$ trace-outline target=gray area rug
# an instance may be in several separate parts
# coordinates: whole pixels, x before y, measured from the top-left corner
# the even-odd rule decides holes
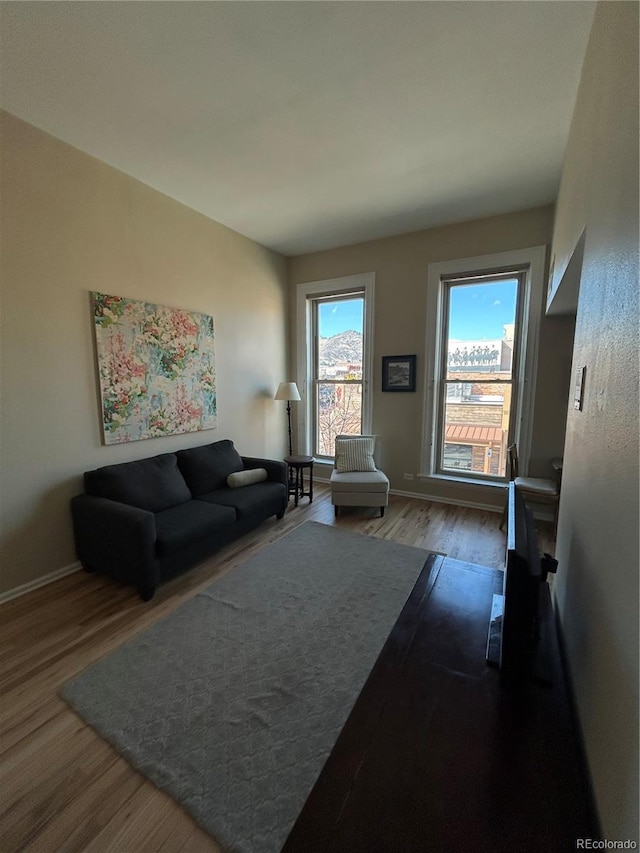
[[[166,617],[67,684],[61,694],[76,711],[158,786],[167,790],[226,850],[269,853],[282,847],[342,727],[430,552],[308,521],[214,583]]]

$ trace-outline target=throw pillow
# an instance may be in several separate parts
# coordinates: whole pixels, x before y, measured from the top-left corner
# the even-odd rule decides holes
[[[346,439],[336,439],[336,469],[338,473],[357,472],[372,472],[376,470],[373,454],[376,439],[368,437],[359,437]]]
[[[231,488],[237,488],[266,480],[268,475],[266,469],[262,468],[256,468],[254,469],[248,469],[230,474],[227,478],[227,485]]]

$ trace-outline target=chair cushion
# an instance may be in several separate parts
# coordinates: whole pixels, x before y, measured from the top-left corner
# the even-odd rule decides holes
[[[157,513],[155,517],[156,527],[156,542],[159,555],[165,555],[176,551],[223,528],[227,527],[236,523],[235,513],[232,508],[210,504],[196,500],[192,500],[184,504]]]
[[[330,484],[332,493],[354,492],[361,493],[383,493],[389,490],[389,481],[385,474],[380,470],[376,470],[372,472],[347,472],[343,473],[333,470],[331,475]]]
[[[218,441],[208,445],[185,450],[177,452],[178,465],[193,495],[198,497],[209,492],[226,486],[227,477],[231,474],[244,469],[244,464],[232,441],[227,439]]]
[[[191,500],[192,495],[178,467],[175,454],[163,454],[154,457],[102,467],[84,474],[85,492],[91,495],[106,498],[156,513]]]
[[[352,438],[337,438],[335,442],[335,468],[340,473],[353,472],[372,472],[376,470],[373,454],[375,445],[375,438],[369,437],[356,437]]]
[[[281,512],[286,505],[287,495],[287,488],[283,483],[262,482],[235,489],[223,488],[199,496],[199,500],[233,508],[238,520],[257,514],[268,515]]]
[[[515,485],[525,491],[531,493],[536,493],[542,496],[546,496],[550,497],[558,495],[558,486],[553,480],[549,480],[542,478],[515,477]]]

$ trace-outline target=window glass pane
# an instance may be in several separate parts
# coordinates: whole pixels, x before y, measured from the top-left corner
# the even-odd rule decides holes
[[[337,380],[362,379],[363,349],[363,329],[364,299],[360,297],[317,302],[318,361],[317,378]]]
[[[466,445],[451,443],[445,443],[443,457],[444,463],[444,467],[448,469],[461,470],[472,470],[472,449],[471,445]]]
[[[316,386],[317,390],[316,404],[317,418],[316,443],[315,454],[325,456],[334,456],[335,437],[340,434],[353,435],[359,435],[362,431],[362,383],[347,384],[318,382]]]
[[[472,382],[447,382],[444,404],[444,420],[442,458],[442,469],[449,471],[467,470],[474,473],[502,477],[506,472],[506,451],[511,408],[512,383],[483,382],[479,380]]]
[[[364,334],[364,296],[350,296],[344,298],[320,299],[315,302],[316,316],[317,349],[315,413],[315,454],[323,456],[334,456],[335,437],[340,434],[359,435],[362,431],[362,395]]]
[[[484,378],[510,380],[512,376],[518,281],[514,279],[472,284],[451,284],[448,289],[448,328],[446,362],[446,379],[471,380]]]

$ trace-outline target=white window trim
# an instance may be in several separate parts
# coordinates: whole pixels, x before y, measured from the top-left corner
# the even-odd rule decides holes
[[[374,294],[375,275],[373,272],[298,284],[296,294],[296,326],[297,338],[296,369],[297,381],[302,401],[296,408],[296,418],[298,441],[298,452],[305,455],[312,455],[312,396],[308,393],[311,386],[313,365],[313,331],[311,298],[316,296],[345,293],[356,290],[363,290],[365,295],[363,326],[364,333],[362,427],[363,434],[370,434],[372,429],[372,412],[373,340]],[[333,457],[321,457],[330,461]]]
[[[523,295],[521,338],[521,352],[525,357],[519,359],[518,380],[520,387],[515,422],[515,438],[518,448],[520,475],[527,476],[530,457],[537,371],[540,320],[544,291],[544,273],[547,247],[543,245],[520,250],[430,264],[428,268],[426,336],[427,345],[424,389],[423,430],[420,479],[440,481],[444,480],[504,488],[503,483],[479,478],[458,477],[454,474],[436,474],[436,453],[438,382],[437,354],[442,344],[442,304],[443,292],[442,279],[459,274],[471,275],[503,270],[510,267],[526,267],[526,284]]]

